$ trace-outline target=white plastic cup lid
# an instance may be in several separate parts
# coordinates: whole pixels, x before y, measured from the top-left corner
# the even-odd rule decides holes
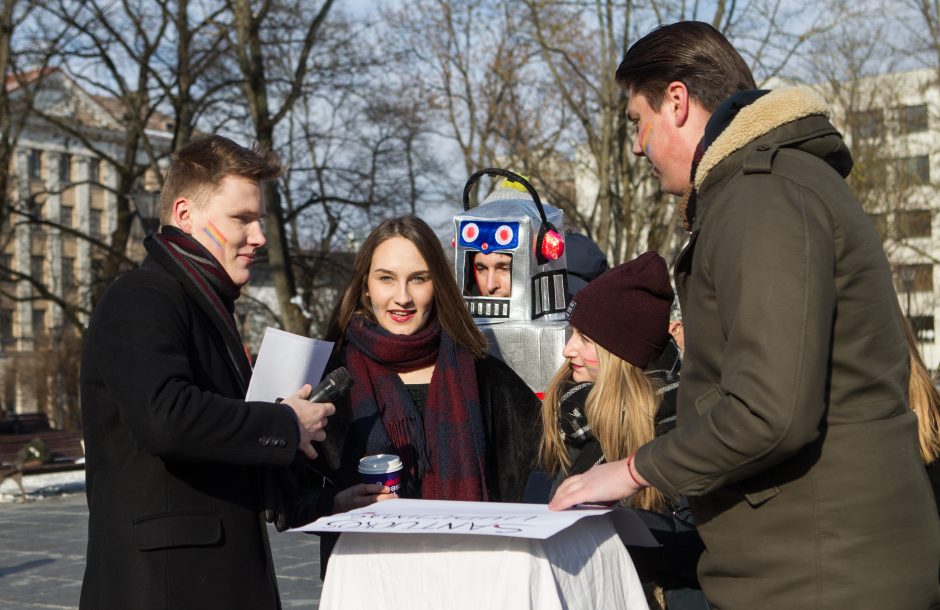
[[[401,470],[403,466],[399,456],[392,454],[378,454],[376,455],[366,456],[359,461],[358,470],[360,474],[375,474],[393,472]]]

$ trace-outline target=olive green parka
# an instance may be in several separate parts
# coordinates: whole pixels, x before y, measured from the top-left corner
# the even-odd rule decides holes
[[[844,181],[852,166],[851,155],[829,120],[825,102],[808,88],[773,90],[741,108],[705,150],[694,175],[690,240],[676,262],[675,277],[683,313],[686,347],[676,430],[639,449],[634,463],[641,474],[664,493],[688,495],[706,550],[699,563],[699,579],[710,602],[718,609],[929,608],[939,602],[940,524],[917,444],[915,416],[907,406],[908,356],[896,294],[879,234]],[[717,110],[705,133],[714,132]]]

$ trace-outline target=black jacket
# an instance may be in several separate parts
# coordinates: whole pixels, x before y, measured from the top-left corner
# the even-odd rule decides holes
[[[501,360],[489,355],[476,362],[476,377],[486,433],[486,483],[488,496],[493,501],[518,502],[521,498],[528,474],[535,463],[540,433],[539,415],[540,403],[528,386]],[[290,525],[298,526],[332,513],[333,498],[338,492],[361,482],[358,472],[358,460],[366,455],[366,439],[357,435],[353,426],[352,410],[348,399],[335,402],[336,414],[328,419],[327,440],[317,445],[318,457],[311,466],[297,474],[305,479],[305,489],[299,501],[293,506],[289,519]],[[327,561],[336,540],[334,535],[324,534],[321,541],[321,576],[325,573]]]
[[[93,314],[85,342],[81,374],[81,396],[87,459],[87,492],[89,507],[89,542],[80,608],[91,610],[123,609],[148,610],[224,608],[269,609],[280,607],[264,522],[259,515],[262,501],[261,465],[289,464],[297,449],[297,423],[286,407],[267,403],[246,403],[224,343],[207,316],[185,292],[181,283],[149,257],[140,268],[121,277],[108,289]]]

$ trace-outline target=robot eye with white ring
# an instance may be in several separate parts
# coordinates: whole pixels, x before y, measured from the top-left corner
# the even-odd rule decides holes
[[[504,224],[499,226],[495,231],[494,238],[499,245],[504,246],[510,243],[513,239],[514,233],[512,227]]]
[[[479,237],[480,233],[479,228],[476,223],[471,222],[464,225],[461,232],[461,236],[464,241],[469,243],[473,243]]]

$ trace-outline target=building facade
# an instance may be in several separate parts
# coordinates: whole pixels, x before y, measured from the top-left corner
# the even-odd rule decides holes
[[[940,311],[940,191],[940,91],[937,69],[918,70],[885,74],[824,85],[818,87],[831,105],[833,123],[842,131],[852,152],[855,165],[849,181],[882,237],[885,251],[893,267],[901,314],[907,317],[918,341],[918,346],[927,366],[936,374],[940,365],[940,346],[937,342],[937,322]]]
[[[43,74],[41,87],[34,93],[31,103],[39,112],[29,116],[19,137],[9,171],[13,179],[0,240],[0,406],[6,414],[45,411],[56,426],[70,425],[63,400],[77,382],[80,334],[87,323],[97,282],[102,281],[101,264],[117,223],[116,171],[105,159],[123,157],[123,125],[108,109],[107,102],[88,94],[63,72],[53,71]],[[138,187],[141,192],[158,190],[160,182],[154,172],[146,172]],[[172,133],[148,133],[164,154],[168,151]],[[62,129],[57,120],[70,122],[71,130]],[[148,159],[139,158],[139,164],[148,165]],[[8,81],[8,91],[16,88]]]

